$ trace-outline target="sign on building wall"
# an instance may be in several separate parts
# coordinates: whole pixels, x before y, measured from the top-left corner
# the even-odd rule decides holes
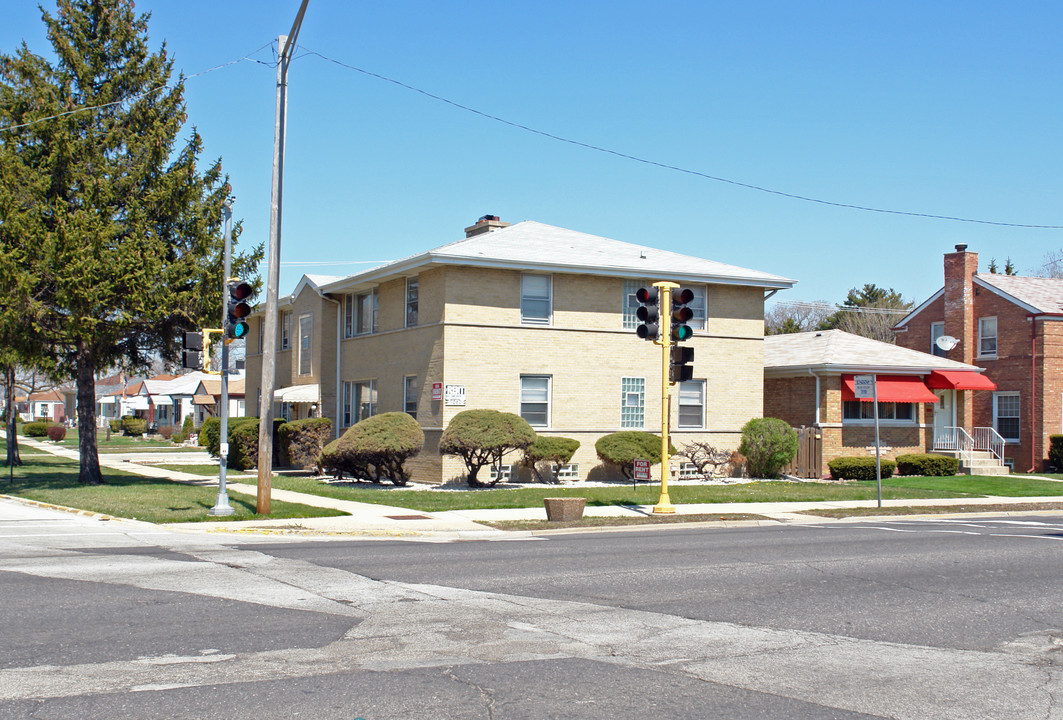
[[[447,385],[445,388],[445,397],[444,401],[446,406],[463,406],[466,404],[465,393],[465,386],[461,385]]]
[[[443,399],[443,384],[438,382],[432,384],[432,390],[431,401],[439,401]]]

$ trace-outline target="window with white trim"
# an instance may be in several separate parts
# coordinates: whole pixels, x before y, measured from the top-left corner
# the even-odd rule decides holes
[[[280,350],[288,350],[290,347],[291,325],[291,311],[282,311],[280,314],[280,332],[279,336]]]
[[[312,348],[313,316],[311,314],[299,316],[299,348],[298,375],[308,375],[312,374]]]
[[[416,419],[419,393],[419,383],[416,375],[410,375],[404,377],[404,411]]]
[[[704,428],[705,386],[705,380],[693,380],[679,383],[678,402],[678,428]]]
[[[496,466],[488,466],[488,481],[492,483],[499,482],[508,482],[511,480],[513,473],[513,464],[506,464],[508,465]]]
[[[419,287],[418,277],[414,276],[406,279],[406,327],[414,327],[418,325]]]
[[[943,322],[934,322],[936,323],[931,323],[930,330],[931,353],[936,356],[943,357],[947,356],[947,351],[938,346],[937,340],[945,334]]]
[[[551,319],[552,291],[552,278],[548,275],[523,274],[521,280],[521,323],[530,324],[548,325]]]
[[[357,335],[375,333],[378,329],[377,323],[379,304],[378,297],[375,290],[369,292],[344,295],[344,337],[349,338]]]
[[[986,317],[979,319],[979,357],[997,356],[997,317]]]
[[[362,381],[348,381],[343,383],[342,394],[342,423],[344,427],[348,427],[375,414],[376,414],[377,396],[375,380],[364,380]]]
[[[645,424],[645,378],[625,377],[622,381],[621,416],[621,428],[643,428]]]
[[[578,463],[571,463],[561,466],[558,470],[556,477],[557,481],[575,481],[579,480],[579,467]]]
[[[913,422],[916,416],[914,403],[892,402],[878,402],[879,421],[889,421],[905,423]],[[874,421],[874,402],[854,400],[852,401],[843,401],[843,422]]]
[[[521,375],[520,380],[520,416],[533,427],[548,427],[550,422],[550,393],[551,377],[547,375]]]
[[[688,287],[694,293],[694,299],[687,305],[693,312],[693,318],[685,324],[695,330],[702,330],[706,329],[707,311],[706,288],[703,284]]]
[[[1020,442],[1020,396],[1018,392],[998,392],[993,394],[993,406],[994,428],[1007,441]]]

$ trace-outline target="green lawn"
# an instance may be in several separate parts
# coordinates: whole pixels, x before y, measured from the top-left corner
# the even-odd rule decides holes
[[[112,432],[109,440],[105,429],[99,429],[97,433],[97,445],[99,453],[118,452],[131,452],[141,450],[148,450],[157,451],[161,449],[174,452],[198,452],[204,449],[197,447],[191,448],[178,445],[168,440],[149,440],[142,437],[135,437],[125,436],[118,432]],[[57,444],[58,446],[77,450],[79,439],[79,430],[75,428],[68,428],[64,439]],[[19,437],[25,437],[23,430],[24,426],[20,426]],[[48,441],[47,437],[31,439],[39,441]]]
[[[207,514],[217,500],[217,485],[197,486],[143,477],[120,471],[104,469],[105,485],[85,486],[77,482],[78,466],[76,461],[45,454],[23,453],[24,466],[14,468],[14,484],[8,483],[9,469],[0,474],[0,493],[121,517],[138,519],[155,523],[319,517],[346,514],[339,511],[274,500],[271,504],[271,516],[256,515],[254,497],[231,493],[228,498],[236,514],[221,519]]]

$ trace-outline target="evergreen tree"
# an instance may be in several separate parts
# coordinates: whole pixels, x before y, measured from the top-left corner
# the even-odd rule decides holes
[[[906,313],[912,307],[912,303],[904,301],[900,293],[891,288],[885,289],[873,284],[866,284],[861,288],[851,288],[839,310],[824,320],[819,329],[839,329],[854,334],[885,342],[893,342],[894,338],[892,328]]]
[[[203,141],[195,130],[179,138],[185,119],[182,76],[171,86],[172,63],[164,45],[154,54],[148,46],[148,15],[135,15],[132,0],[59,0],[56,15],[41,12],[56,59],[53,64],[22,45],[13,55],[0,55],[0,137],[25,184],[19,207],[19,231],[0,232],[0,269],[18,265],[24,321],[21,332],[35,338],[37,354],[55,376],[76,379],[77,389],[81,483],[102,483],[96,444],[95,381],[96,370],[118,366],[131,371],[146,365],[154,355],[176,359],[180,332],[216,322],[221,309],[221,207],[229,189],[219,161],[201,170],[198,163]],[[234,257],[234,273],[246,275],[262,256],[262,248]]]

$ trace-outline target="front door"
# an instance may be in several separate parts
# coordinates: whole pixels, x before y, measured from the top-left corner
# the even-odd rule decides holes
[[[946,428],[955,426],[954,416],[955,390],[942,389],[933,391],[940,400],[934,404],[933,416],[934,438],[934,449],[956,449],[951,446],[958,441],[946,432]]]

